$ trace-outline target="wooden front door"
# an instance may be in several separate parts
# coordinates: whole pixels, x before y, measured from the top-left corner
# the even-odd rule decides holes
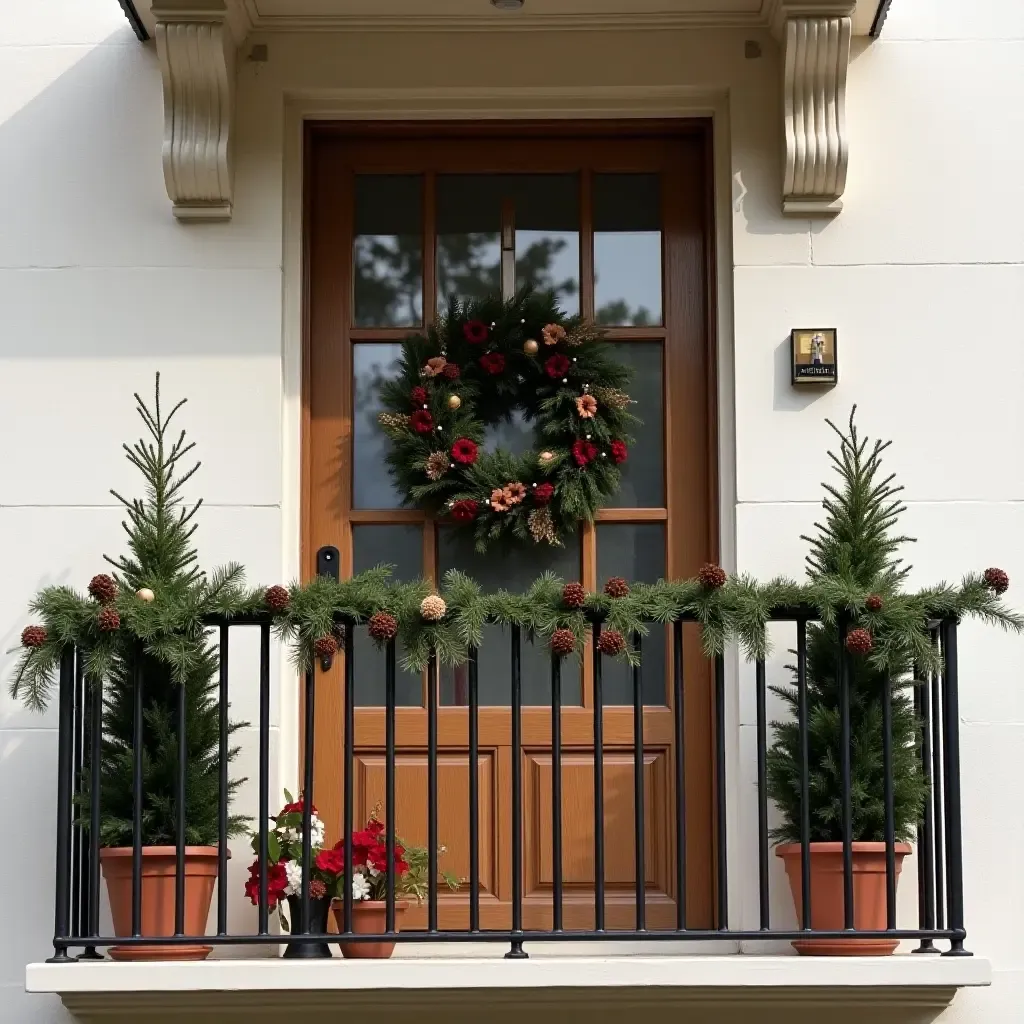
[[[709,336],[709,142],[704,125],[455,125],[311,127],[307,141],[307,346],[304,376],[304,572],[311,576],[320,546],[337,545],[343,577],[388,561],[399,578],[434,577],[460,567],[487,587],[523,588],[546,568],[596,589],[611,575],[639,581],[689,575],[716,554],[714,365]],[[514,559],[477,555],[444,523],[402,506],[384,466],[385,440],[377,427],[377,386],[394,368],[402,339],[433,317],[448,295],[510,294],[525,284],[556,290],[562,308],[602,322],[621,359],[633,367],[639,427],[618,498],[563,548],[526,550]],[[490,626],[480,651],[479,687],[481,928],[509,928],[511,919],[511,790],[510,635]],[[656,628],[644,646],[647,927],[676,926],[674,718],[669,636]],[[594,927],[593,681],[591,661],[562,670],[564,928]],[[523,641],[523,925],[527,930],[551,927],[551,691],[548,656]],[[607,927],[634,927],[632,682],[624,666],[606,664],[603,678]],[[711,678],[695,637],[687,637],[685,759],[689,927],[711,924],[713,902]],[[439,832],[446,870],[469,877],[466,671],[444,669],[439,685]],[[426,692],[422,676],[400,672],[398,681],[396,814],[400,835],[422,845],[427,836]],[[383,658],[362,634],[355,651],[356,822],[383,803],[385,782]],[[315,799],[335,837],[342,825],[343,673],[337,665],[317,682]],[[439,928],[468,927],[467,895],[446,894],[440,903]],[[491,442],[522,450],[531,446],[531,432],[516,420],[493,430]]]

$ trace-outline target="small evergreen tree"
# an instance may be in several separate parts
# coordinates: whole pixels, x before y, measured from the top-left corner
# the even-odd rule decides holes
[[[856,618],[848,610],[807,628],[807,701],[810,841],[839,841],[843,833],[840,660],[843,614],[848,626],[871,626],[873,615],[897,594],[910,569],[896,555],[902,544],[914,539],[893,533],[904,508],[893,475],[881,476],[881,456],[891,442],[870,442],[857,434],[853,409],[846,434],[828,421],[840,439],[839,453],[828,452],[842,483],[839,488],[825,483],[825,522],[816,524],[817,536],[803,538],[812,546],[807,559],[809,582],[840,594],[868,595]],[[913,706],[910,651],[895,641],[891,629],[878,656],[847,654],[850,708],[852,836],[854,841],[883,841],[885,833],[882,714],[885,679],[892,679],[891,721],[895,835],[900,842],[912,839],[928,791],[916,757],[915,745],[920,726]],[[780,843],[801,841],[801,747],[798,721],[799,695],[796,684],[771,687],[790,709],[791,720],[773,723],[775,739],[767,760],[769,794],[781,811],[783,822],[772,834]]]

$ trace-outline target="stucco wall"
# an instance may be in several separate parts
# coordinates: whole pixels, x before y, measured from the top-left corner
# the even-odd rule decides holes
[[[197,484],[207,501],[198,541],[206,561],[244,560],[254,581],[286,579],[296,571],[295,506],[294,240],[283,232],[295,194],[283,168],[294,153],[294,109],[335,96],[341,108],[377,89],[381,109],[451,109],[514,92],[527,107],[526,89],[590,90],[599,106],[618,88],[626,108],[690,88],[720,115],[724,345],[722,350],[723,524],[734,567],[761,575],[802,571],[800,535],[815,519],[829,433],[822,420],[859,403],[865,428],[896,440],[889,462],[907,486],[916,582],[931,582],[993,563],[1024,577],[1024,478],[1017,457],[1024,433],[1016,392],[1024,365],[1015,337],[1024,312],[1024,208],[1014,192],[1024,173],[1024,7],[1016,0],[895,0],[882,41],[856,44],[849,85],[850,172],[845,211],[832,223],[782,219],[779,211],[778,57],[769,36],[761,60],[743,59],[744,33],[557,33],[532,41],[518,35],[289,36],[271,39],[268,64],[239,63],[235,217],[229,225],[179,225],[172,217],[162,182],[160,76],[154,51],[134,40],[113,0],[5,0],[0,6],[0,554],[0,644],[16,644],[27,596],[45,582],[85,583],[120,541],[120,514],[106,491],[136,485],[119,445],[137,429],[129,397],[161,369],[168,395],[188,393],[187,421],[205,463]],[[1024,666],[1021,643],[968,624],[961,641],[967,923],[971,949],[995,962],[995,985],[960,996],[945,1020],[992,1024],[1016,1021],[1024,998],[1024,898],[1019,865],[1024,842],[1024,793],[1012,782],[1024,767],[1024,701],[1016,677]],[[0,696],[0,816],[11,834],[0,931],[0,999],[13,1023],[64,1020],[59,1003],[22,994],[24,963],[46,957],[51,928],[55,721],[25,711]],[[791,326],[834,323],[841,330],[841,385],[825,397],[797,396],[787,384],[786,343]],[[732,852],[736,870],[750,872],[752,700],[736,699]],[[288,765],[294,715],[290,682],[274,704]],[[734,921],[749,916],[753,887],[734,887]],[[791,913],[786,892],[776,884],[778,920]],[[238,715],[256,719],[242,698]],[[912,903],[912,875],[902,893]]]

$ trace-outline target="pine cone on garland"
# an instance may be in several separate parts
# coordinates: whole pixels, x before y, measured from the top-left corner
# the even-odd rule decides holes
[[[598,649],[603,654],[611,656],[616,656],[622,653],[626,648],[625,640],[621,633],[615,630],[608,630],[601,633],[598,642]]]
[[[40,648],[46,643],[47,637],[47,631],[44,627],[36,625],[30,625],[23,630],[21,636],[21,642],[24,647],[29,648]]]
[[[338,643],[334,636],[330,634],[325,634],[314,641],[314,652],[317,657],[321,659],[325,659],[333,657],[337,653],[338,647]]]
[[[113,632],[120,628],[121,620],[116,608],[106,604],[100,611],[97,617],[97,625],[100,630],[104,632]]]
[[[290,603],[290,595],[288,590],[284,587],[280,585],[274,585],[266,590],[264,599],[267,606],[273,613],[280,613],[286,610]]]
[[[569,628],[559,628],[551,635],[550,645],[552,652],[559,657],[564,657],[574,653],[576,646],[576,638],[574,633]]]
[[[576,609],[580,608],[584,605],[586,598],[586,591],[580,582],[571,582],[564,585],[562,592],[562,601],[565,607],[572,609]]]
[[[106,574],[98,574],[92,578],[88,586],[89,593],[96,601],[102,604],[107,604],[115,600],[118,594],[118,586],[112,577]]]
[[[368,624],[368,630],[371,637],[378,643],[386,643],[393,639],[398,633],[398,623],[394,616],[389,613],[381,611],[373,614],[370,618]]]
[[[701,567],[697,574],[698,581],[703,588],[709,590],[719,589],[725,585],[728,579],[727,574],[719,565],[708,563]]]
[[[849,632],[846,638],[846,646],[848,651],[854,654],[864,655],[870,652],[873,648],[873,638],[868,630],[861,628],[856,628]]]
[[[872,594],[867,597],[865,601],[865,605],[868,610],[872,612],[877,612],[881,611],[884,603],[882,597],[876,594]]]
[[[630,591],[629,586],[626,580],[620,577],[612,577],[606,583],[604,587],[604,593],[608,596],[614,598],[622,598],[628,595]]]
[[[441,620],[446,613],[447,607],[443,598],[436,594],[432,594],[424,598],[420,606],[421,615],[424,620],[430,622],[436,622]]]
[[[1010,581],[1008,574],[1003,570],[999,568],[990,568],[985,570],[983,578],[986,586],[999,596],[1003,594],[1009,589]]]
[[[325,899],[327,891],[325,883],[319,879],[311,879],[309,885],[309,895],[311,900]]]

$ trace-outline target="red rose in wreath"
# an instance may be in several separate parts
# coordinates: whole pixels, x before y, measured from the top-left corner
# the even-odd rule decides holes
[[[429,411],[424,410],[420,410],[413,413],[410,418],[410,424],[417,433],[424,434],[430,433],[433,429],[434,424],[433,419]]]
[[[488,353],[480,357],[479,364],[488,374],[495,375],[502,373],[505,368],[505,358],[503,354],[499,353]]]
[[[554,486],[549,483],[543,483],[536,486],[533,490],[534,503],[540,506],[547,505],[552,499],[554,495]]]
[[[463,328],[464,339],[471,344],[483,344],[487,339],[489,334],[489,330],[486,324],[479,320],[471,320],[466,323]]]
[[[469,439],[465,438],[459,438],[454,444],[451,451],[452,458],[457,462],[463,465],[471,465],[476,462],[478,455],[478,447],[476,443]]]
[[[447,362],[442,372],[444,377],[450,380],[454,380],[459,378],[461,373],[460,367],[456,363]]]
[[[421,386],[415,386],[410,393],[410,400],[414,406],[421,406],[427,402],[427,394],[426,389]]]
[[[616,464],[620,464],[628,459],[628,449],[625,443],[620,440],[615,440],[611,442],[610,449],[611,457]]]
[[[584,467],[594,459],[597,453],[596,447],[592,442],[580,439],[574,442],[571,451],[576,462],[579,467]]]
[[[452,518],[459,522],[469,522],[476,518],[478,510],[478,502],[471,499],[466,499],[455,502],[451,509]]]
[[[547,375],[553,379],[563,377],[569,369],[570,365],[569,359],[563,354],[555,354],[548,358],[545,363],[545,368]]]

